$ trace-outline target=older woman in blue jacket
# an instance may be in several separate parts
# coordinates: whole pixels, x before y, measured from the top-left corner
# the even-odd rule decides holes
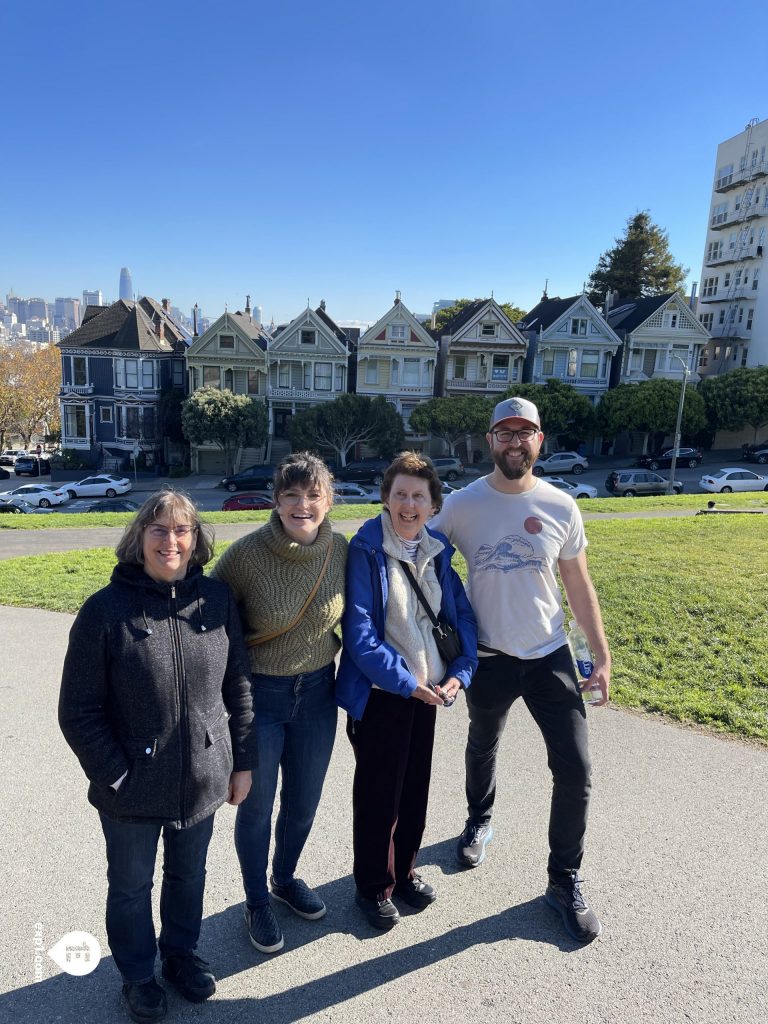
[[[477,626],[462,584],[450,562],[454,550],[444,536],[425,525],[442,503],[441,483],[429,459],[410,451],[399,454],[385,473],[381,489],[384,512],[365,524],[349,544],[345,609],[342,625],[344,643],[337,683],[337,701],[348,713],[347,733],[357,759],[353,788],[353,840],[356,899],[371,924],[386,931],[400,920],[392,895],[421,910],[436,899],[436,891],[413,870],[425,828],[437,706],[451,704],[460,688],[469,686],[477,663]],[[434,616],[457,630],[460,652],[447,663],[434,640],[432,620],[408,577],[414,577]]]

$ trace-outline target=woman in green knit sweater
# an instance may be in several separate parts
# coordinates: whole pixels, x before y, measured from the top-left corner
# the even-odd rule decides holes
[[[315,817],[334,742],[337,722],[334,659],[341,645],[336,633],[344,607],[347,539],[332,532],[327,515],[333,501],[332,478],[323,461],[306,451],[288,456],[277,469],[274,482],[275,509],[266,525],[229,546],[211,574],[229,584],[238,603],[251,662],[256,752],[254,782],[247,799],[238,808],[234,838],[246,894],[246,921],[251,942],[260,952],[275,953],[285,945],[281,930],[270,904],[269,893],[304,919],[316,920],[327,912],[323,900],[294,873]],[[272,815],[279,767],[282,774],[280,806],[275,828],[275,848],[268,888],[267,873]]]

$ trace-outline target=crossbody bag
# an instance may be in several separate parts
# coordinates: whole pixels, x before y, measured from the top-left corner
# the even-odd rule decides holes
[[[448,622],[439,619],[433,612],[413,574],[409,563],[403,560],[399,561],[418,599],[433,625],[432,634],[439,652],[444,661],[448,664],[463,654],[458,633]]]

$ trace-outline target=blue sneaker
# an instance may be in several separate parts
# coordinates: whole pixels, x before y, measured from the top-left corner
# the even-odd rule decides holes
[[[246,905],[245,910],[245,918],[251,943],[258,950],[264,953],[275,953],[284,947],[284,939],[279,924],[269,902],[267,904],[253,908]]]
[[[473,868],[479,866],[485,858],[487,845],[493,837],[493,830],[490,823],[482,824],[468,823],[465,827],[464,831],[457,841],[456,854],[458,862],[463,866]]]
[[[270,879],[270,887],[273,898],[285,904],[297,915],[308,920],[316,920],[323,917],[326,913],[326,906],[317,894],[300,878],[295,878],[285,885],[277,885],[273,875]]]

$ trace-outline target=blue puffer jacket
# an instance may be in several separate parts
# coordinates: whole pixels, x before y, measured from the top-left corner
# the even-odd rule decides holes
[[[382,689],[408,698],[418,685],[402,655],[384,640],[389,585],[386,554],[383,549],[383,530],[380,516],[367,522],[350,542],[347,563],[345,610],[342,620],[343,647],[336,685],[337,703],[356,720],[361,720],[373,684]],[[477,627],[475,617],[460,579],[450,564],[454,549],[443,534],[430,529],[429,532],[446,546],[435,558],[436,574],[442,590],[440,617],[457,629],[463,654],[448,665],[445,678],[456,677],[467,688],[477,665]]]

